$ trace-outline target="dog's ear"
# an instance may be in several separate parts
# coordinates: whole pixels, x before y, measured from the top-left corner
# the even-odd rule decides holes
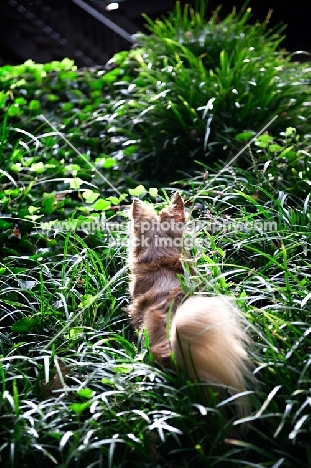
[[[186,220],[186,219],[183,200],[179,192],[176,192],[171,198],[170,203],[168,207],[162,210],[160,214],[161,218],[168,216],[172,217],[177,223],[182,222],[183,224]]]
[[[170,204],[169,206],[169,210],[172,214],[176,222],[185,222],[185,216],[184,203],[182,198],[179,192],[176,192],[171,198]]]
[[[130,213],[130,218],[134,220],[135,221],[152,218],[156,216],[156,214],[153,209],[152,206],[148,205],[139,199],[138,198],[134,198],[131,208]]]
[[[140,200],[137,198],[136,197],[133,201],[130,212],[131,219],[135,220],[142,216],[141,215],[142,211],[144,207],[144,203]]]

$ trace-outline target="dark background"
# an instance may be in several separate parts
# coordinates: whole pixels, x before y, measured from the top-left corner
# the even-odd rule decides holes
[[[108,12],[106,8],[107,0],[1,0],[0,7],[0,65],[21,63],[28,59],[43,63],[61,59],[65,57],[73,58],[79,67],[104,65],[114,53],[132,46],[131,35],[138,31],[144,31],[144,19],[140,16],[143,12],[154,19],[170,11],[175,4],[175,0],[119,0],[119,9]],[[270,21],[271,27],[281,22],[287,24],[286,39],[283,44],[286,49],[292,52],[300,50],[311,52],[311,0],[286,1],[282,0],[251,0],[248,5],[252,8],[253,20],[264,21],[269,10],[273,10]],[[222,6],[220,19],[228,14],[235,5],[239,10],[245,1],[210,0],[208,6],[209,15],[221,2]],[[310,58],[299,56],[300,60]]]

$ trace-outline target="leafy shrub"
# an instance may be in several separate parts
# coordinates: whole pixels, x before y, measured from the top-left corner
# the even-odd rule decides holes
[[[311,182],[311,146],[310,135],[299,135],[294,127],[289,127],[277,137],[267,133],[263,134],[256,138],[252,147],[248,151],[248,158],[254,163],[250,168],[251,173],[256,179],[258,186],[269,193],[279,191],[287,192],[298,199],[310,190]],[[250,138],[250,132],[246,132],[240,134],[235,137],[236,141],[245,142]]]
[[[64,248],[63,234],[78,231],[88,246],[104,247],[108,235],[113,236],[112,232],[105,233],[105,220],[120,219],[120,205],[129,201],[131,196],[140,196],[147,193],[154,199],[157,195],[157,188],[147,190],[141,184],[131,189],[120,182],[119,175],[121,171],[117,166],[117,160],[103,153],[93,154],[93,162],[90,154],[80,152],[78,148],[70,145],[70,140],[64,140],[57,131],[38,133],[34,135],[23,129],[32,126],[32,116],[29,121],[26,117],[27,109],[22,109],[20,117],[6,114],[0,125],[0,206],[1,210],[0,225],[0,260],[9,256],[17,258],[22,255],[32,261],[38,258],[49,257]],[[10,127],[12,121],[20,127]]]
[[[214,160],[227,158],[239,147],[234,137],[237,133],[248,130],[258,131],[274,117],[279,116],[271,127],[275,131],[280,131],[291,125],[302,130],[307,127],[311,109],[305,104],[310,98],[311,71],[307,64],[298,64],[290,61],[291,57],[279,48],[282,38],[283,27],[268,29],[268,23],[249,25],[250,9],[243,9],[239,14],[234,10],[220,24],[217,20],[217,11],[206,23],[205,18],[206,2],[197,2],[196,10],[186,5],[183,9],[178,2],[169,18],[153,22],[147,18],[151,36],[137,35],[139,75],[130,83],[128,97],[114,104],[115,118],[111,123],[117,135],[125,135],[122,128],[129,132],[138,147],[136,157],[143,178],[153,177],[159,180],[171,180],[176,169],[190,171],[196,158],[210,165]]]
[[[42,234],[40,224],[59,220],[66,220],[68,216],[76,218],[81,225],[98,221],[101,215],[113,216],[118,206],[126,196],[127,188],[137,186],[128,170],[123,175],[118,161],[124,152],[129,153],[131,148],[121,146],[119,142],[111,143],[111,136],[107,131],[107,123],[111,110],[113,95],[118,94],[123,80],[128,81],[131,64],[127,52],[121,52],[114,57],[114,65],[101,69],[77,70],[72,60],[44,64],[36,64],[30,60],[19,66],[5,66],[0,68],[0,106],[2,113],[0,123],[0,205],[2,214],[0,224],[0,257],[19,254],[35,256],[38,249],[49,247],[53,249],[58,243],[53,239],[46,239],[46,228]],[[118,86],[113,80],[120,80]]]
[[[0,105],[6,114],[6,120],[2,122],[6,133],[6,145],[11,153],[15,150],[13,161],[10,157],[10,164],[14,163],[13,172],[25,171],[25,167],[37,162],[40,148],[41,168],[31,167],[44,174],[49,173],[59,177],[64,174],[60,164],[55,163],[56,153],[67,167],[67,175],[72,175],[68,166],[74,165],[75,176],[90,181],[97,177],[91,163],[94,163],[104,176],[117,184],[120,191],[125,185],[136,186],[136,182],[131,180],[132,173],[121,174],[118,161],[123,155],[123,149],[128,155],[132,149],[127,146],[122,147],[119,140],[114,141],[108,127],[108,123],[112,110],[113,98],[123,96],[121,90],[125,82],[130,81],[131,60],[126,61],[128,52],[121,52],[115,56],[113,65],[97,69],[87,69],[77,70],[72,60],[65,59],[61,62],[54,62],[47,64],[36,64],[30,60],[19,66],[7,66],[0,68]],[[103,189],[107,190],[107,195],[114,195],[108,183],[102,178],[96,181]],[[21,161],[19,157],[21,145],[29,147],[27,161]],[[11,169],[7,167],[8,158],[0,155],[0,162],[4,161],[7,169]],[[50,123],[42,119],[41,113]],[[123,182],[125,174],[127,182]]]

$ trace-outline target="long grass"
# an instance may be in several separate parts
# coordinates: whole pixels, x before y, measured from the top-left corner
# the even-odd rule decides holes
[[[310,116],[310,68],[308,64],[292,63],[290,54],[281,49],[284,27],[280,25],[273,29],[269,28],[268,19],[262,23],[250,24],[251,10],[245,6],[239,13],[235,9],[219,23],[217,10],[210,18],[206,18],[207,2],[203,1],[192,7],[188,5],[183,7],[178,3],[169,17],[154,22],[146,18],[151,35],[136,35],[140,48],[134,53],[139,73],[125,90],[122,99],[115,101],[114,112],[108,124],[112,133],[120,138],[125,135],[124,130],[130,133],[130,138],[137,147],[135,161],[141,180],[150,180],[150,168],[154,181],[171,180],[177,166],[178,170],[193,173],[194,160],[199,160],[210,166],[212,162],[228,158],[238,150],[240,144],[235,139],[236,134],[248,130],[256,132],[277,115],[279,116],[269,130],[277,132],[291,126],[307,130]]]
[[[224,395],[219,399],[211,387],[206,400],[205,384],[191,383],[179,372],[163,370],[154,364],[151,354],[130,326],[124,309],[128,303],[125,237],[99,233],[37,231],[37,236],[57,240],[47,249],[39,249],[36,255],[7,256],[2,259],[1,292],[1,444],[0,449],[2,465],[8,467],[45,466],[132,467],[181,466],[233,466],[304,467],[310,464],[310,446],[308,436],[310,432],[310,274],[309,198],[286,197],[275,190],[273,178],[256,183],[256,177],[263,174],[263,162],[259,161],[251,172],[236,168],[204,181],[201,176],[179,182],[189,187],[183,193],[203,224],[197,235],[201,240],[201,248],[194,247],[195,269],[190,282],[192,288],[208,295],[218,293],[233,295],[250,322],[249,330],[254,340],[252,354],[258,386],[250,390],[253,413],[245,420],[236,421],[232,399]],[[255,222],[273,222],[266,231]],[[288,181],[283,180],[283,188],[290,187],[292,182],[290,174]],[[225,220],[236,228],[219,228]]]

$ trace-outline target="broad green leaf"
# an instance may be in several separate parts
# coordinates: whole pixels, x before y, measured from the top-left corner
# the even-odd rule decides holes
[[[72,102],[65,102],[64,104],[63,102],[61,106],[63,111],[68,111],[72,109],[73,109],[74,105]]]
[[[15,100],[15,103],[19,105],[23,105],[27,103],[27,100],[25,98],[21,97],[17,97]]]
[[[113,62],[119,64],[119,65],[122,64],[127,57],[129,53],[128,51],[122,51],[113,55],[113,56],[109,62]]]
[[[235,136],[235,140],[243,142],[245,142],[249,140],[253,137],[255,133],[251,131],[248,131],[240,133]]]
[[[106,158],[104,162],[102,167],[106,169],[110,169],[112,167],[116,165],[116,160],[113,158],[110,157]]]
[[[31,100],[29,104],[29,109],[32,110],[40,110],[41,106],[40,101],[38,100]]]
[[[115,382],[107,378],[103,378],[102,380],[101,378],[101,382],[105,385],[110,385],[115,386]]]
[[[89,190],[85,190],[82,195],[86,202],[87,203],[93,203],[97,200],[100,195],[99,193],[93,192],[94,191],[87,189]]]
[[[111,203],[114,205],[118,205],[119,203],[120,202],[118,197],[110,196],[105,200],[112,202]]]
[[[5,195],[9,195],[13,197],[15,197],[19,195],[23,190],[22,188],[15,188],[13,189],[9,189],[3,190],[3,192]]]
[[[259,147],[264,148],[268,147],[269,145],[273,140],[273,139],[270,135],[266,134],[264,134],[260,136],[255,140],[255,145]]]
[[[86,401],[88,402],[80,403],[74,403],[68,407],[72,410],[77,414],[81,414],[84,411],[90,407],[91,403],[91,401]]]
[[[77,177],[76,177],[72,179],[68,179],[70,184],[70,188],[75,189],[79,189],[80,187],[84,182],[81,178]]]
[[[56,95],[52,93],[51,92],[48,96],[48,100],[52,102],[59,101],[59,96]]]
[[[133,189],[129,189],[129,194],[133,196],[138,197],[147,192],[144,186],[142,185],[140,185]]]
[[[288,137],[292,137],[290,136],[296,135],[296,129],[292,127],[288,127],[285,132],[285,136]]]
[[[81,166],[77,164],[72,164],[65,166],[65,170],[69,173],[73,173],[75,171],[79,171],[81,168]]]
[[[285,148],[278,156],[278,158],[282,158],[286,156],[287,155],[292,151],[293,147],[294,146],[292,146]]]
[[[92,398],[95,393],[94,391],[88,388],[83,388],[79,390],[78,389],[77,394],[78,396],[83,397],[88,399]]]
[[[60,440],[62,438],[63,434],[64,433],[54,432],[49,432],[49,436],[50,436],[58,440]]]
[[[113,83],[120,74],[121,73],[121,69],[120,68],[116,68],[108,72],[104,75],[103,75],[102,79],[104,83]]]
[[[282,151],[283,147],[279,145],[274,143],[275,144],[272,144],[268,146],[268,150],[273,153]]]
[[[97,200],[92,207],[95,210],[99,211],[103,211],[109,209],[111,206],[110,202],[102,198],[101,198]]]
[[[38,212],[40,208],[38,207],[33,206],[29,206],[28,209],[28,211],[31,215],[37,212],[37,210]]]
[[[156,197],[158,193],[158,189],[156,188],[151,188],[149,189],[149,193],[152,197]]]
[[[30,170],[39,174],[44,172],[45,167],[42,161],[41,162],[35,163],[34,163],[30,166]]]
[[[16,104],[11,105],[8,109],[8,115],[11,116],[17,116],[22,114],[23,113],[19,106]]]
[[[131,146],[128,146],[124,148],[123,147],[123,152],[126,156],[130,156],[137,151],[138,147],[139,146],[133,145],[129,145]]]
[[[6,220],[0,218],[0,229],[3,230],[7,229],[11,227],[12,227],[12,221],[11,223],[6,221]]]
[[[17,172],[21,171],[22,167],[22,164],[18,162],[19,163],[13,163],[10,167],[11,170],[15,172]]]
[[[92,80],[90,84],[92,89],[97,90],[102,90],[105,85],[104,81],[102,79],[98,79],[96,80]]]
[[[112,167],[116,165],[116,160],[113,158],[103,156],[105,157],[100,157],[96,158],[95,162],[97,167],[101,167],[106,169],[110,169]]]

